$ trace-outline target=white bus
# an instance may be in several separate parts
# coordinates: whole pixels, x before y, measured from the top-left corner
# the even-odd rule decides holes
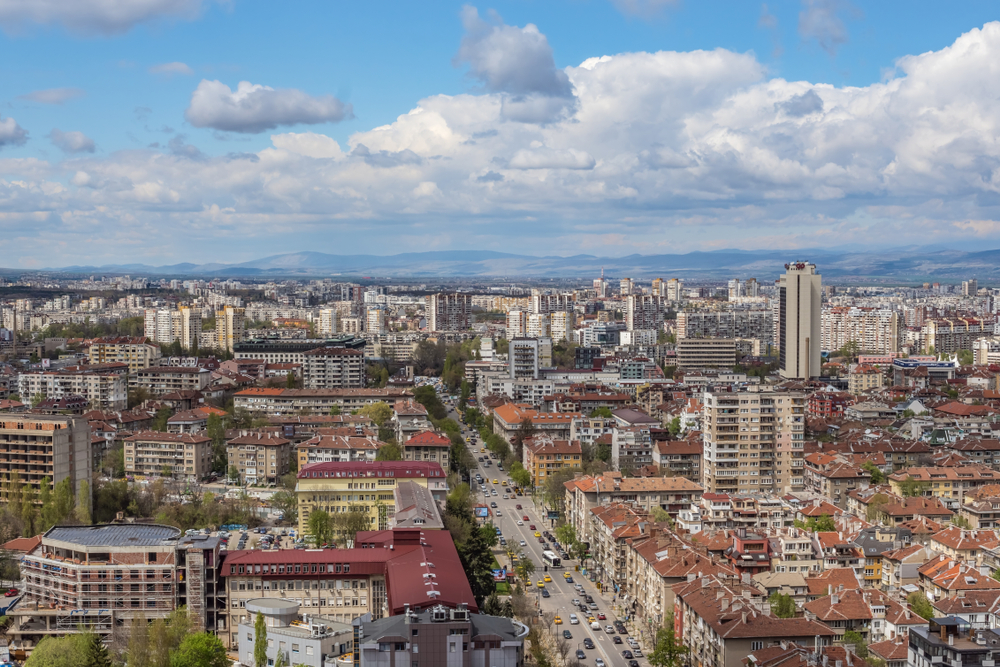
[[[549,550],[545,550],[543,553],[543,562],[549,567],[553,568],[557,568],[562,567],[560,558],[553,552]]]

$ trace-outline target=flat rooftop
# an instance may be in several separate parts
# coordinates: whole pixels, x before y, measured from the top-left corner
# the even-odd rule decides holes
[[[138,547],[163,546],[174,543],[181,535],[181,530],[172,526],[141,524],[106,524],[91,526],[57,526],[50,529],[43,537],[43,542],[57,541],[91,547],[107,547],[111,546],[128,547]]]

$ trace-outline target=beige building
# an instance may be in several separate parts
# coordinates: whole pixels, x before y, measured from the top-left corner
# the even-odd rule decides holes
[[[706,492],[725,493],[801,491],[805,488],[803,451],[804,443],[805,413],[808,399],[804,393],[778,391],[752,386],[749,391],[736,393],[709,392],[704,395],[702,426],[704,445],[703,482]]]
[[[92,342],[88,351],[88,357],[91,364],[120,362],[128,364],[130,373],[154,365],[161,356],[160,347],[145,337],[114,337],[96,339]]]
[[[859,395],[866,391],[884,386],[885,382],[885,377],[883,371],[876,367],[862,363],[849,372],[848,380],[849,392],[855,395]]]
[[[85,398],[92,409],[107,410],[123,410],[127,408],[127,377],[122,371],[102,372],[98,370],[65,370],[56,371],[31,371],[20,374],[18,381],[18,391],[26,403],[34,397],[40,395],[50,399],[61,399],[73,396],[81,396]]]
[[[300,469],[309,464],[315,463],[339,461],[343,462],[352,461],[374,461],[379,447],[384,444],[373,435],[368,434],[350,435],[340,435],[320,433],[314,437],[295,446],[296,455]]]
[[[0,471],[5,482],[14,472],[18,475],[22,486],[30,486],[36,491],[36,499],[43,478],[48,477],[52,486],[69,477],[77,493],[82,482],[89,481],[92,468],[90,440],[90,428],[85,420],[69,416],[49,416],[21,413],[0,413]]]
[[[227,441],[227,450],[228,466],[238,468],[241,483],[258,484],[277,484],[282,476],[290,471],[290,459],[292,450],[290,441],[269,433],[256,432],[243,435]]]
[[[432,294],[427,297],[426,317],[427,331],[434,332],[465,331],[471,327],[471,295],[454,293],[452,294]]]
[[[208,386],[211,381],[211,373],[208,369],[199,367],[152,367],[141,369],[129,377],[129,388],[141,387],[148,390],[152,395],[157,396],[178,391],[191,390],[200,391]]]
[[[303,353],[303,380],[305,389],[360,388],[366,386],[366,369],[363,351],[340,346],[324,346]]]
[[[218,349],[233,352],[235,344],[245,340],[245,309],[226,305],[223,309],[216,312],[216,345]]]
[[[130,475],[163,476],[169,469],[169,474],[190,481],[199,481],[208,475],[212,468],[212,443],[210,438],[193,434],[175,434],[149,431],[139,433],[124,440],[125,471]]]
[[[821,277],[816,271],[816,265],[805,262],[794,262],[785,265],[786,273],[780,277],[778,285],[779,303],[778,342],[782,376],[791,379],[808,379],[821,376],[821,300],[822,296]]]
[[[272,415],[303,413],[329,413],[334,407],[344,414],[376,402],[392,402],[398,399],[412,397],[412,392],[407,389],[394,387],[385,388],[305,389],[254,388],[242,390],[234,396],[235,407],[245,409],[255,413],[264,413]]]
[[[677,346],[677,365],[681,368],[721,367],[730,368],[736,364],[736,339],[686,338],[678,341]]]
[[[403,454],[404,460],[421,461],[431,461],[439,463],[444,470],[449,470],[451,441],[446,435],[427,430],[409,437],[403,445]]]

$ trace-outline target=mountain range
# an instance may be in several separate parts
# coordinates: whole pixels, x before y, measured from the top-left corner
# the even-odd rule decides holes
[[[310,251],[275,255],[241,263],[179,264],[160,266],[133,264],[57,267],[46,271],[71,274],[124,274],[175,277],[250,277],[263,278],[328,277],[555,278],[595,278],[603,269],[608,276],[653,277],[699,279],[757,277],[762,281],[776,278],[788,261],[814,261],[823,277],[840,281],[880,279],[893,283],[909,283],[938,280],[952,282],[976,276],[981,282],[1000,277],[1000,249],[973,252],[938,248],[910,247],[866,252],[849,249],[814,249],[747,251],[732,249],[681,254],[631,255],[622,257],[572,256],[533,256],[482,250],[421,252],[390,255],[339,255]],[[20,273],[10,268],[5,273]]]

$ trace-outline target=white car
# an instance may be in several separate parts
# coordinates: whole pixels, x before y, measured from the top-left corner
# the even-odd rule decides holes
[[[570,623],[571,625],[579,624],[579,620],[578,616],[574,613],[571,613],[569,617]]]
[[[606,667],[606,665],[603,659],[601,658],[596,658],[595,663],[595,667]]]
[[[519,543],[519,546],[524,547],[526,547],[526,541],[522,539]]]
[[[516,521],[516,525],[521,526],[523,526],[523,523],[520,519]]]
[[[601,627],[599,623],[595,621],[590,625],[591,629],[599,631],[601,630]]]

